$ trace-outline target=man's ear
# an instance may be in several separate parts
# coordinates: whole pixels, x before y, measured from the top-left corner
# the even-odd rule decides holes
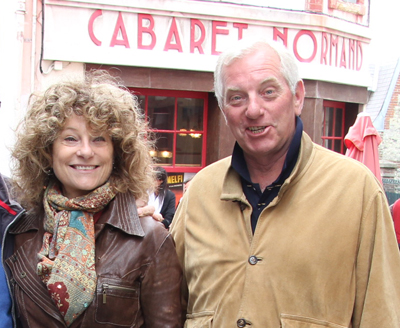
[[[305,95],[305,89],[304,84],[302,80],[301,80],[297,82],[297,83],[294,96],[294,102],[295,112],[296,116],[300,116],[301,113],[303,108]]]

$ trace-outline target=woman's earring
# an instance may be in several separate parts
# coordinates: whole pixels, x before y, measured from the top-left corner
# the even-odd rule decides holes
[[[48,175],[52,175],[53,173],[53,172],[52,168],[48,168],[50,169],[45,169],[44,172]]]

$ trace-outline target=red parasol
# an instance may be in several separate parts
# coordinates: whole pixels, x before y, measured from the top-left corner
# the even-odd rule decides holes
[[[378,147],[382,140],[378,132],[373,125],[370,116],[363,114],[359,114],[353,126],[350,127],[348,133],[345,137],[345,146],[348,148],[345,155],[361,162],[367,166],[374,174],[382,185],[382,180],[380,171]]]

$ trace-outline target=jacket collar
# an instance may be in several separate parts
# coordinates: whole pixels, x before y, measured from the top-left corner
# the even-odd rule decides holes
[[[143,237],[145,234],[138,215],[137,210],[135,199],[130,193],[118,193],[112,202],[111,201],[104,213],[101,216],[97,224],[108,224],[114,227],[123,231],[128,234]]]
[[[240,176],[235,169],[231,166],[229,166],[228,170],[226,173],[222,187],[221,200],[228,200],[242,202],[247,202],[246,198],[243,192]]]
[[[282,185],[288,176],[289,177],[297,161],[300,147],[303,129],[303,125],[302,121],[300,117],[296,116],[295,132],[287,152],[282,170],[278,178],[274,181],[272,185]],[[254,185],[255,183],[251,180],[244,154],[243,150],[236,141],[232,155],[231,166],[236,170],[243,180],[242,179],[242,184],[246,185],[250,183]]]
[[[314,148],[314,145],[309,136],[303,131],[301,139],[300,149],[297,161],[291,173],[288,178],[284,182],[278,195],[278,197],[271,204],[275,204],[282,196],[287,189],[290,183],[294,181],[301,176],[303,171],[306,170],[312,161],[312,157]],[[245,196],[243,192],[242,186],[239,174],[234,170],[232,166],[229,166],[225,175],[221,195],[221,200],[240,201],[238,202],[248,203]],[[227,163],[232,163],[229,159]]]
[[[143,237],[145,234],[138,216],[134,197],[129,193],[118,193],[105,210],[96,224],[103,226],[107,224],[123,231],[128,234]],[[37,216],[29,213],[24,220],[18,220],[10,229],[10,233],[17,234],[32,230],[39,230],[39,225],[44,223],[42,220],[37,220]]]

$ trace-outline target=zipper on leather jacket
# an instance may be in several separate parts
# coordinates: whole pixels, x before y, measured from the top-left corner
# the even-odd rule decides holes
[[[106,304],[106,300],[107,294],[108,289],[115,289],[119,290],[130,291],[131,292],[135,290],[134,288],[125,287],[119,286],[111,285],[107,283],[103,283],[102,288],[103,300],[103,304]]]

